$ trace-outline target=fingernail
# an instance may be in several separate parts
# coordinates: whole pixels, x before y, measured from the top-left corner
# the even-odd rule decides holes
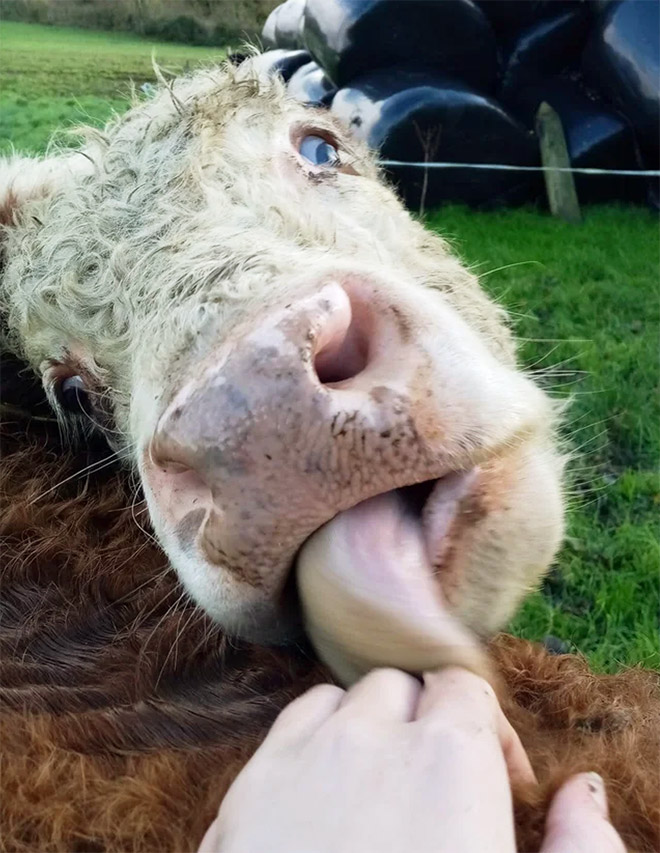
[[[585,774],[585,780],[592,798],[601,813],[606,816],[608,812],[607,799],[604,782],[601,776],[595,772],[590,772]]]

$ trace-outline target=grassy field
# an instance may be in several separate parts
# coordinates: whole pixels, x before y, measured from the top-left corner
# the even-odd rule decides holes
[[[536,640],[552,633],[588,655],[595,666],[611,670],[623,663],[643,662],[648,666],[660,667],[658,611],[660,603],[659,507],[660,409],[658,403],[658,363],[660,238],[656,216],[646,209],[614,207],[587,208],[584,224],[573,227],[541,213],[517,209],[485,214],[447,208],[429,216],[429,224],[451,238],[462,257],[483,275],[483,286],[511,310],[521,345],[521,360],[555,396],[572,397],[564,432],[576,454],[571,469],[568,537],[557,564],[539,593],[530,597],[510,628],[516,633]]]
[[[656,217],[647,210],[612,206],[588,209],[583,226],[568,226],[532,209],[480,214],[453,207],[428,216],[429,225],[451,238],[460,254],[483,275],[483,285],[512,311],[521,345],[521,361],[558,396],[573,396],[564,431],[577,454],[572,467],[571,508],[567,542],[543,589],[530,597],[510,629],[534,640],[552,634],[588,655],[593,665],[608,671],[632,662],[660,667],[658,616],[660,601],[660,548],[658,544],[660,413],[658,405],[658,280],[660,244]],[[174,69],[220,57],[218,50],[154,44],[128,36],[3,23],[0,86],[0,150],[12,143],[20,150],[42,150],[54,128],[84,120],[99,122],[124,105],[130,79],[140,84],[153,78],[150,55],[155,46],[159,63]]]
[[[139,87],[145,82],[153,82],[152,52],[160,66],[173,71],[222,59],[224,53],[221,49],[193,47],[168,43],[157,43],[125,33],[111,33],[0,21],[0,152],[7,152],[13,144],[18,150],[40,151],[44,148],[54,129],[63,128],[82,123],[98,125],[104,123],[113,111],[125,109],[131,83]]]

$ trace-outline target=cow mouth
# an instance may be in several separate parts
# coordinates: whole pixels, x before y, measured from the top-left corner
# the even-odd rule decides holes
[[[379,494],[341,512],[307,539],[297,556],[296,575],[304,627],[319,656],[344,683],[351,683],[373,666],[392,666],[417,671],[449,662],[480,671],[484,661],[475,635],[457,614],[453,598],[459,541],[462,526],[460,517],[474,491],[477,469],[470,469]]]
[[[396,490],[403,512],[413,516],[421,526],[430,565],[437,571],[443,566],[448,549],[451,529],[465,501],[472,493],[478,474],[477,467],[466,470],[453,472],[439,478],[426,481]]]
[[[416,564],[417,570],[429,580],[429,593],[455,587],[457,557],[461,556],[461,514],[471,491],[478,469],[450,472],[442,476],[391,489],[344,508],[327,521],[313,527],[287,552],[287,543],[274,540],[281,552],[258,554],[264,561],[251,577],[246,571],[253,565],[245,551],[209,553],[209,535],[218,521],[221,534],[226,531],[226,520],[214,505],[210,488],[194,472],[165,470],[151,463],[149,455],[144,455],[143,481],[151,492],[151,511],[159,513],[164,546],[183,583],[197,602],[233,634],[256,641],[280,641],[298,634],[301,614],[296,586],[301,552],[316,540],[323,550],[328,543],[327,529],[339,531],[339,539],[348,534],[345,566],[341,567],[332,545],[323,552],[320,559],[333,578],[342,574],[349,584],[360,584],[361,577],[378,577],[383,582],[375,587],[376,593],[384,589],[403,591],[396,582],[396,561]],[[275,582],[269,591],[262,580],[270,576],[263,566],[272,566],[270,574]],[[273,538],[263,535],[259,542],[268,544]],[[422,543],[415,551],[410,543]]]
[[[401,532],[415,526],[423,545],[425,554],[420,561],[419,571],[435,575],[441,586],[450,567],[450,546],[455,522],[473,492],[479,469],[474,467],[467,470],[458,471],[379,494],[339,513],[329,524],[335,529],[341,529],[346,544],[344,554],[349,556],[356,585],[360,583],[360,576],[379,576],[384,585],[388,585],[388,576],[398,575],[394,561],[402,559],[405,536],[399,542],[396,534],[392,535],[392,525],[400,525]],[[331,557],[325,568],[326,573],[336,571],[337,576],[345,574],[345,566],[333,566]],[[321,528],[307,539],[304,547],[325,528]]]

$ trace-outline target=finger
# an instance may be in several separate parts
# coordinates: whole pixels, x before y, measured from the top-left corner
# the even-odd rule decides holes
[[[466,726],[472,728],[488,723],[496,730],[496,713],[499,707],[493,688],[485,679],[467,670],[457,667],[447,667],[437,671],[425,672],[423,676],[423,687],[415,715],[415,719],[432,718],[461,727]]]
[[[520,739],[502,711],[492,686],[483,678],[466,670],[451,667],[424,675],[424,688],[418,704],[416,718],[435,719],[450,726],[481,732],[485,727],[490,728],[499,741],[511,783],[536,783],[536,777]]]
[[[377,719],[385,721],[408,721],[413,719],[421,691],[421,684],[417,679],[399,670],[391,668],[374,669],[350,688],[341,701],[340,712],[362,715],[371,719]]]
[[[218,819],[216,818],[206,832],[198,849],[198,853],[217,853],[220,848],[220,840]]]
[[[609,821],[606,795],[603,780],[596,773],[583,773],[569,779],[559,790],[552,801],[546,821],[546,833],[540,853],[592,853],[597,850],[601,853],[625,853],[625,846],[621,838]]]
[[[294,700],[282,710],[274,722],[264,743],[280,743],[284,740],[304,740],[316,731],[338,708],[345,694],[343,688],[330,684],[318,684]]]
[[[510,782],[514,784],[537,784],[537,779],[526,752],[518,735],[500,707],[498,705],[497,722],[497,733],[506,763]]]

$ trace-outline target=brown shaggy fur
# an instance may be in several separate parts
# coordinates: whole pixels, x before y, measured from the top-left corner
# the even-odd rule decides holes
[[[271,650],[231,642],[184,598],[160,551],[145,530],[145,512],[126,476],[109,461],[107,446],[92,443],[75,453],[65,450],[41,394],[17,364],[4,359],[2,382],[2,490],[3,580],[0,640],[2,751],[2,790],[1,849],[10,851],[194,851],[227,788],[282,706],[313,683],[330,678],[307,647]],[[517,821],[520,850],[538,850],[548,799],[567,775],[580,770],[598,770],[606,779],[613,821],[631,850],[660,850],[660,681],[657,673],[635,669],[611,676],[595,676],[579,656],[552,656],[540,647],[503,635],[493,640],[491,651],[510,692],[504,707],[529,753],[540,781],[538,789],[517,792]]]

